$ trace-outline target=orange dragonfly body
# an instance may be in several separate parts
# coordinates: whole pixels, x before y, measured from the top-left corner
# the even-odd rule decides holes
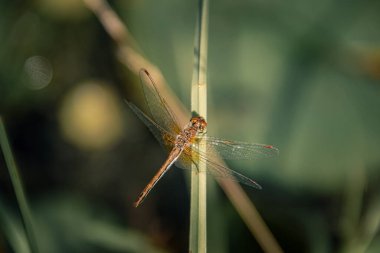
[[[159,93],[153,80],[147,70],[143,69],[140,72],[145,99],[150,111],[151,117],[144,113],[131,102],[126,101],[129,106],[134,112],[147,126],[159,142],[166,148],[169,153],[168,157],[159,170],[143,190],[134,204],[135,208],[140,205],[154,186],[169,169],[174,164],[181,168],[191,169],[191,163],[196,165],[197,168],[200,163],[205,163],[207,167],[207,172],[217,177],[225,177],[237,181],[255,188],[261,189],[261,186],[253,180],[241,174],[226,167],[219,159],[219,157],[226,159],[248,159],[274,156],[278,154],[278,149],[270,145],[224,140],[207,136],[204,136],[207,124],[204,118],[200,116],[192,117],[187,125],[182,130],[165,100]],[[200,146],[205,145],[206,153],[202,152]]]

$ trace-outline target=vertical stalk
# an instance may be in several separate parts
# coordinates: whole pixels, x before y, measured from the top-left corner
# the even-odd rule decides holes
[[[15,192],[16,197],[19,207],[23,224],[26,231],[26,234],[30,249],[31,253],[37,253],[38,251],[37,243],[35,235],[33,229],[33,221],[31,212],[26,198],[21,180],[10,146],[7,136],[5,128],[1,116],[0,117],[0,144],[9,173],[13,188]]]
[[[198,16],[196,25],[194,51],[194,64],[192,84],[191,95],[191,110],[203,117],[204,117],[207,122],[207,57],[208,29],[208,0],[199,0]],[[192,169],[191,180],[191,199],[190,222],[189,252],[194,253],[194,252],[203,253],[207,253],[207,188],[206,165],[202,163]],[[206,152],[206,150],[202,150],[201,151]]]

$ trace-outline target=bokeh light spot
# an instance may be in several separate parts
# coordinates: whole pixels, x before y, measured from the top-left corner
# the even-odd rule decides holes
[[[49,85],[53,77],[53,70],[52,66],[49,61],[49,60],[41,56],[32,56],[27,59],[24,64],[24,69],[27,79],[27,84],[29,88],[37,90],[42,89]]]
[[[115,93],[111,89],[97,81],[88,81],[80,85],[67,95],[62,105],[60,116],[60,123],[62,131],[66,139],[77,146],[83,149],[103,149],[109,147],[117,141],[122,135],[122,120],[120,107],[117,101]]]
[[[47,0],[37,0],[37,5],[41,11],[50,17],[55,19],[68,20],[80,20],[85,17],[89,16],[89,12],[86,8],[82,0],[53,0],[55,1]]]

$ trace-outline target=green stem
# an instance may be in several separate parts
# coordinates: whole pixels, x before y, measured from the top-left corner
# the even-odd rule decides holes
[[[26,231],[27,238],[29,243],[30,251],[34,253],[38,252],[37,242],[33,230],[33,221],[31,212],[26,198],[21,180],[11,149],[7,136],[3,121],[0,115],[0,145],[4,155],[5,160],[10,176],[11,182],[15,192],[16,197],[19,207],[23,224]]]
[[[191,110],[203,117],[207,120],[207,62],[208,24],[208,0],[199,0],[198,18],[195,35],[194,56],[194,64],[192,85],[191,98]],[[199,166],[192,169],[191,184],[191,199],[190,222],[189,252],[207,253],[207,185],[206,168],[205,164],[200,163]],[[201,151],[206,152],[206,150],[202,150]]]

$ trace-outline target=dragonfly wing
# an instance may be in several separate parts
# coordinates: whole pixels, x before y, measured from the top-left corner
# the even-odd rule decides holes
[[[167,104],[165,100],[160,94],[153,79],[149,73],[146,69],[140,69],[140,77],[141,83],[144,93],[145,99],[150,111],[151,115],[155,122],[167,131],[177,133],[181,130],[173,113]]]
[[[255,181],[239,173],[228,168],[221,162],[215,161],[204,157],[200,155],[198,158],[199,164],[203,163],[207,165],[207,170],[206,168],[207,173],[217,178],[224,178],[239,182],[254,188],[261,189],[263,188]]]
[[[191,165],[194,164],[198,168],[199,164],[205,164],[207,168],[206,173],[211,175],[217,178],[223,178],[233,180],[258,189],[262,188],[258,183],[251,179],[241,174],[226,167],[222,161],[218,160],[210,159],[201,154],[194,150],[189,148],[184,150],[179,158],[176,162],[176,166],[183,169],[191,169]]]
[[[164,129],[156,123],[148,116],[132,103],[127,101],[126,102],[131,109],[138,117],[149,129],[162,146],[169,152],[172,149],[175,138],[173,135]]]
[[[244,159],[267,158],[279,155],[279,150],[275,147],[270,145],[262,144],[250,143],[235,141],[224,140],[212,137],[206,136],[205,137],[200,137],[195,143],[201,146],[205,144],[207,152],[207,156],[203,155],[206,157],[212,156],[213,157],[218,154],[221,157],[225,159]],[[201,153],[197,147],[197,145],[193,145],[193,149],[200,153]],[[201,138],[205,141],[199,141]],[[212,153],[208,150],[215,151]]]

